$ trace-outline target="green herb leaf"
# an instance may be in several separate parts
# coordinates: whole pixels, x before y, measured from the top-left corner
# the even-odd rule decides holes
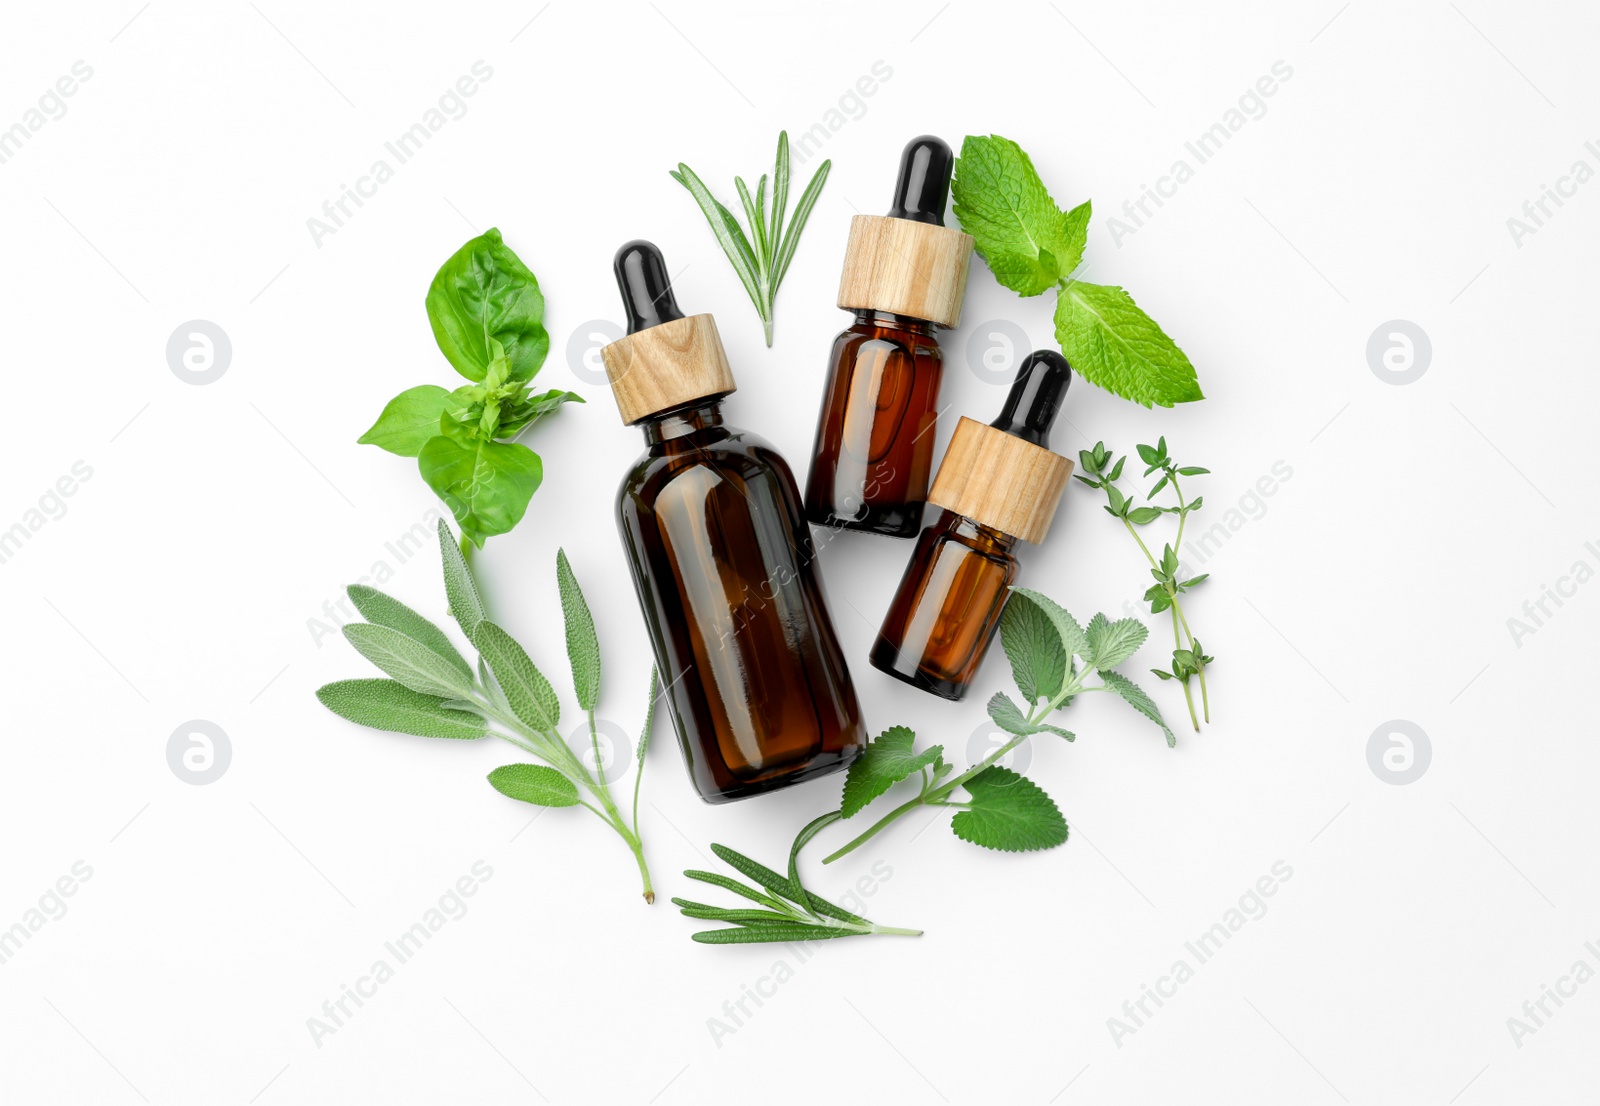
[[[718,202],[698,176],[685,164],[680,162],[677,171],[670,171],[670,175],[687,189],[701,209],[718,243],[729,260],[751,300],[765,320],[765,311],[759,286],[755,257],[739,225],[730,212]]]
[[[775,895],[793,901],[798,901],[799,889],[794,888],[785,877],[724,845],[713,843],[710,848],[717,857]]]
[[[1014,594],[1004,607],[1000,626],[1002,644],[1012,668],[1013,675],[1021,695],[1030,705],[1040,698],[1052,698],[1064,685],[1067,659],[1061,639],[1049,617],[1029,596]]]
[[[566,807],[578,805],[579,795],[574,782],[555,769],[547,766],[524,763],[501,766],[488,774],[488,780],[496,790],[513,799],[543,807]]]
[[[773,911],[744,908],[721,908],[693,902],[675,896],[671,901],[678,906],[684,916],[700,920],[719,920],[744,925],[766,925],[770,924],[793,925],[797,921],[793,915]]]
[[[440,433],[440,420],[450,402],[450,393],[444,388],[434,385],[422,385],[404,391],[389,401],[374,424],[358,439],[358,444],[371,444],[397,455],[409,457],[416,457],[426,442]]]
[[[1068,839],[1068,825],[1052,799],[1028,778],[995,764],[969,780],[964,785],[971,798],[971,807],[957,813],[951,823],[952,830],[960,839],[994,850],[1016,852],[1041,850],[1061,845]]]
[[[1061,727],[1046,723],[1034,723],[1040,731],[1046,731],[1057,735],[1070,742],[1075,740],[1075,734]]]
[[[524,395],[507,405],[502,412],[496,436],[503,439],[516,437],[540,418],[569,402],[584,403],[584,398],[570,391],[554,389],[537,395]]]
[[[1088,640],[1083,630],[1072,616],[1050,598],[1032,589],[1013,587],[1012,592],[1026,597],[1035,603],[1051,621],[1067,654],[1081,657],[1087,660],[1090,655]]]
[[[421,476],[450,509],[467,537],[480,547],[488,537],[508,532],[522,519],[530,499],[542,481],[542,465],[539,457],[525,446],[480,438],[466,441],[443,435],[431,439],[423,448],[418,459]]]
[[[468,740],[484,737],[488,731],[486,720],[476,714],[444,707],[445,698],[419,693],[394,680],[370,678],[338,681],[320,687],[315,694],[325,707],[346,720],[376,729],[425,737]]]
[[[688,878],[707,883],[732,892],[753,901],[777,909],[784,908],[781,900],[763,893],[725,875],[698,870],[685,870],[684,875]]]
[[[425,301],[432,330],[441,351],[460,374],[472,381],[484,380],[493,356],[489,339],[499,340],[509,361],[509,379],[528,380],[538,371],[548,351],[549,337],[542,323],[544,301],[535,277],[511,248],[504,245],[499,229],[493,228],[466,243],[443,264],[432,281]]]
[[[1105,684],[1119,695],[1140,713],[1161,727],[1169,747],[1175,747],[1176,741],[1175,736],[1163,719],[1159,709],[1146,693],[1130,680],[1115,671],[1101,671],[1100,675]]]
[[[792,924],[788,925],[765,925],[753,927],[730,927],[696,932],[691,935],[693,940],[700,943],[717,945],[759,943],[786,943],[829,939],[851,936],[855,931],[817,925]]]
[[[1015,703],[1002,693],[997,693],[988,701],[987,710],[992,720],[1004,730],[1016,736],[1027,736],[1038,732],[1038,727],[1029,721]]]
[[[777,287],[786,274],[796,252],[800,236],[817,202],[831,167],[831,159],[826,159],[819,167],[802,193],[774,259],[772,294],[775,298]],[[781,140],[786,144],[786,138]]]
[[[849,766],[843,792],[841,817],[850,818],[894,785],[934,762],[942,752],[942,746],[933,746],[919,753],[912,752],[916,735],[908,727],[895,726],[879,734]]]
[[[1103,614],[1096,614],[1087,627],[1086,634],[1090,647],[1089,663],[1098,670],[1113,669],[1133,654],[1144,642],[1148,634],[1147,628],[1138,619],[1126,618],[1111,623]]]
[[[809,823],[798,833],[791,847],[788,866],[788,876],[791,886],[798,888],[804,888],[798,870],[798,857],[804,846],[825,828],[844,817],[841,809],[820,816]]]
[[[1160,508],[1148,507],[1140,507],[1129,510],[1126,516],[1135,525],[1146,525],[1161,517],[1164,512]]]
[[[1082,259],[1091,205],[1086,202],[1064,214],[1051,198],[1026,153],[1015,142],[997,135],[965,137],[952,181],[953,209],[964,230],[975,239],[976,248],[1001,284],[1025,296],[1039,295],[1072,272]]]
[[[473,692],[470,671],[464,676],[459,668],[424,644],[401,632],[385,626],[366,623],[351,623],[342,627],[343,634],[356,650],[391,677],[418,693],[456,699],[469,698]]]
[[[1054,315],[1056,337],[1073,368],[1090,383],[1148,407],[1154,404],[1169,408],[1175,404],[1203,399],[1193,366],[1183,352],[1121,287],[1072,281],[1059,294]]]
[[[445,634],[430,621],[399,601],[373,588],[362,585],[351,585],[346,591],[359,612],[371,623],[391,628],[416,640],[456,667],[469,687],[474,679],[472,668]]]
[[[568,655],[572,670],[575,692],[580,708],[586,711],[594,710],[599,694],[601,667],[600,650],[593,619],[564,550],[558,550],[557,574],[563,612]]]
[[[486,659],[497,681],[518,718],[527,725],[539,731],[554,731],[559,723],[559,702],[550,684],[515,640],[496,624],[485,619],[478,623],[472,635],[473,644]]]
[[[470,641],[477,626],[485,617],[485,608],[476,582],[448,525],[441,518],[437,526],[440,544],[445,587],[450,611]]]

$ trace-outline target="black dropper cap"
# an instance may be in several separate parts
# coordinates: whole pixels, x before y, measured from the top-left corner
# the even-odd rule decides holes
[[[675,301],[664,259],[658,247],[646,240],[637,239],[628,242],[619,248],[614,257],[614,270],[628,322],[627,332],[631,334],[670,321],[685,318]]]
[[[991,426],[1042,447],[1048,449],[1050,430],[1066,394],[1071,378],[1071,369],[1065,358],[1054,350],[1042,349],[1030,353],[1021,363],[1000,414]]]
[[[888,212],[888,216],[940,226],[944,225],[944,211],[948,197],[954,158],[951,148],[942,140],[932,135],[922,135],[910,141],[904,149],[899,168],[893,205]]]

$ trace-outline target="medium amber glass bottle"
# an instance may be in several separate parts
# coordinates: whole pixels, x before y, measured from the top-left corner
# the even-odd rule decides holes
[[[1041,349],[1022,362],[999,418],[987,426],[964,417],[960,420],[928,499],[943,510],[933,523],[922,532],[869,657],[876,668],[935,695],[956,701],[964,696],[995,633],[1019,567],[1012,550],[1019,540],[1037,544],[1045,537],[1073,464],[1048,449],[1048,433],[1070,382],[1070,368],[1061,354]]]
[[[806,491],[806,516],[813,523],[904,537],[916,535],[929,488],[942,360],[934,328],[958,323],[973,241],[967,234],[942,226],[954,158],[948,146],[937,137],[924,135],[907,144],[901,159],[894,203],[887,217],[857,215],[852,222],[838,300],[839,307],[855,312],[855,323],[837,336],[832,349]]]
[[[786,462],[763,439],[725,424],[720,401],[736,387],[711,315],[684,317],[674,301],[660,252],[649,242],[634,241],[619,249],[614,266],[628,317],[628,336],[604,348],[602,355],[623,420],[643,429],[647,451],[622,482],[617,501],[619,526],[675,727],[697,792],[709,802],[719,803],[769,791],[842,768],[863,749],[867,737],[846,663],[826,607],[795,480]]]

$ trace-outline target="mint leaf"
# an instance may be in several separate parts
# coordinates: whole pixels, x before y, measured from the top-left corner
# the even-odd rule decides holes
[[[535,276],[504,242],[497,228],[493,228],[466,243],[441,266],[431,284],[425,300],[429,321],[440,350],[461,375],[472,381],[484,380],[492,359],[491,338],[501,343],[509,360],[509,379],[529,380],[544,362],[550,341],[542,322],[544,301]]]
[[[1156,704],[1136,685],[1130,680],[1115,671],[1101,671],[1100,675],[1105,684],[1146,717],[1159,725],[1165,735],[1168,746],[1175,747],[1176,741],[1175,736],[1165,722]]]
[[[1004,730],[1016,736],[1027,736],[1038,732],[1038,727],[1029,721],[1015,703],[1002,693],[997,693],[987,702],[987,710],[992,720]]]
[[[446,389],[435,385],[423,385],[406,390],[389,401],[374,424],[358,439],[358,444],[371,444],[400,456],[416,457],[426,442],[440,433],[440,420],[448,405],[450,394]]]
[[[1024,596],[1036,604],[1052,623],[1066,653],[1088,659],[1090,651],[1086,635],[1073,616],[1048,597],[1032,589],[1013,587],[1011,592]]]
[[[1073,280],[1059,294],[1054,315],[1056,337],[1073,369],[1090,383],[1148,407],[1153,404],[1165,407],[1203,399],[1193,366],[1185,354],[1135,302],[1123,288]]]
[[[1090,657],[1086,658],[1093,667],[1102,671],[1116,667],[1131,656],[1144,642],[1148,634],[1147,628],[1137,619],[1125,618],[1112,623],[1102,614],[1096,614],[1087,627],[1086,634],[1090,648]]]
[[[418,456],[420,474],[442,501],[447,504],[468,538],[481,547],[487,537],[509,532],[524,515],[529,501],[543,479],[541,459],[524,445],[442,435],[428,441]]]
[[[394,680],[370,678],[344,680],[325,685],[317,690],[316,696],[329,710],[351,722],[377,729],[425,737],[469,740],[484,737],[489,730],[481,715],[443,707],[444,698],[417,692]]]
[[[472,693],[472,680],[449,661],[412,637],[386,626],[364,623],[351,623],[342,627],[343,634],[355,649],[388,675],[417,693],[455,699],[469,698]]]
[[[993,135],[965,137],[952,179],[954,212],[999,283],[1025,296],[1039,295],[1072,272],[1081,261],[1090,211],[1087,201],[1065,214],[1054,203],[1025,152],[1012,140]]]
[[[485,609],[475,580],[448,525],[440,518],[438,528],[446,593],[452,615],[470,640],[477,625],[485,616]]]
[[[430,621],[399,601],[375,589],[362,585],[351,585],[346,591],[359,612],[371,623],[388,627],[415,639],[454,666],[471,686],[473,679],[472,668],[444,633]]]
[[[1012,668],[1013,675],[1021,695],[1030,705],[1040,698],[1052,698],[1064,684],[1066,669],[1066,656],[1060,637],[1048,616],[1033,600],[1024,595],[1013,595],[1004,608],[1000,627],[1002,644]]]
[[[545,807],[566,807],[575,805],[580,801],[575,783],[552,767],[523,763],[504,765],[492,771],[486,778],[496,790],[513,799]]]
[[[478,623],[472,635],[473,644],[487,660],[495,678],[517,717],[536,731],[553,731],[559,723],[559,702],[550,684],[515,640],[497,625],[485,619]]]
[[[1068,825],[1053,800],[1031,780],[996,764],[968,780],[964,785],[970,796],[971,806],[957,813],[951,823],[952,831],[961,839],[989,849],[1017,852],[1047,849],[1063,844],[1068,838]]]
[[[933,746],[920,753],[913,753],[914,732],[906,726],[896,726],[885,731],[872,740],[864,751],[849,766],[843,792],[841,811],[843,818],[851,817],[887,791],[890,787],[935,762],[942,754],[942,746]]]
[[[593,619],[564,551],[558,549],[557,574],[564,619],[567,649],[572,670],[575,692],[580,708],[592,712],[598,699],[601,667],[600,650]],[[648,739],[643,734],[640,741]]]

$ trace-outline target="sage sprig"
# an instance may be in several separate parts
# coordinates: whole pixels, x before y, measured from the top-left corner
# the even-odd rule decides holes
[[[688,190],[706,218],[714,236],[728,258],[762,320],[767,347],[773,342],[773,313],[776,294],[797,249],[799,236],[820,194],[832,162],[825,159],[801,195],[789,223],[784,225],[790,182],[790,157],[786,130],[779,137],[773,174],[770,218],[767,209],[767,175],[761,175],[753,196],[742,177],[735,177],[736,189],[750,229],[748,237],[734,215],[712,195],[700,178],[683,162],[668,173]]]
[[[446,593],[451,614],[478,654],[476,665],[470,664],[443,630],[399,601],[375,589],[355,584],[347,591],[365,621],[343,627],[348,642],[391,678],[350,679],[327,684],[315,693],[323,704],[346,720],[377,729],[427,737],[472,740],[492,734],[543,762],[507,764],[488,774],[490,785],[510,798],[542,807],[583,806],[618,834],[637,862],[647,904],[655,898],[639,832],[638,807],[645,753],[651,733],[658,678],[652,670],[649,705],[639,737],[631,820],[621,813],[601,770],[595,710],[600,691],[600,649],[592,617],[564,550],[557,553],[557,574],[575,695],[587,718],[598,770],[590,772],[559,732],[560,702],[553,688],[516,639],[487,617],[478,585],[448,525],[441,519],[438,529]]]
[[[1209,572],[1181,579],[1177,549],[1182,547],[1186,518],[1203,505],[1203,495],[1187,501],[1180,484],[1181,478],[1208,474],[1210,470],[1197,466],[1178,466],[1169,455],[1163,435],[1155,446],[1139,444],[1136,451],[1146,466],[1146,478],[1160,470],[1162,476],[1145,495],[1147,503],[1166,488],[1176,500],[1176,506],[1134,506],[1134,500],[1118,486],[1127,456],[1117,457],[1098,441],[1092,450],[1079,451],[1080,469],[1077,479],[1108,494],[1104,511],[1121,521],[1146,557],[1154,583],[1143,595],[1153,614],[1169,611],[1175,642],[1170,669],[1151,669],[1159,679],[1176,681],[1182,685],[1193,729],[1200,728],[1189,680],[1198,680],[1205,722],[1211,722],[1205,670],[1215,658],[1206,654],[1190,628],[1180,597],[1209,577]],[[1176,533],[1157,559],[1139,531],[1168,513],[1177,517]]]
[[[696,870],[685,871],[684,876],[727,890],[754,903],[755,907],[721,908],[676,897],[672,900],[689,919],[728,922],[728,927],[694,932],[691,939],[705,944],[735,944],[806,941],[869,935],[921,936],[922,930],[880,926],[806,890],[797,869],[800,850],[815,834],[841,816],[837,810],[814,820],[801,830],[791,848],[787,877],[719,843],[710,846],[718,858],[752,882],[746,883],[721,874]]]

